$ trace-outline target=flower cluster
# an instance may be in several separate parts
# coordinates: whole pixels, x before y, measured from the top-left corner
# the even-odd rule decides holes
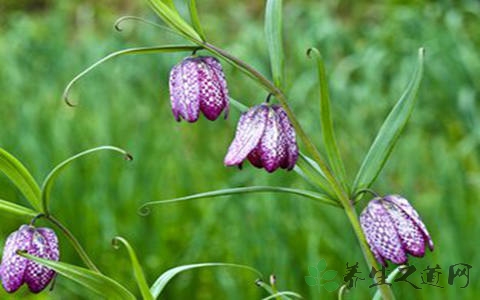
[[[0,277],[4,288],[7,292],[12,293],[19,289],[25,283],[32,292],[37,293],[41,291],[48,285],[55,275],[55,271],[21,256],[17,254],[17,251],[24,251],[29,254],[37,257],[54,261],[59,261],[58,239],[54,231],[48,228],[36,228],[30,225],[22,225],[18,230],[9,235],[6,241],[3,253],[2,261],[0,267]]]
[[[238,124],[235,137],[227,152],[224,162],[226,166],[241,165],[246,158],[256,167],[272,172],[279,168],[290,170],[295,166],[298,156],[298,150],[295,132],[286,113],[281,106],[275,105],[262,104],[254,107],[242,114]],[[227,117],[229,105],[227,83],[221,66],[217,58],[206,56],[192,56],[185,59],[171,69],[169,84],[172,111],[177,121],[184,119],[189,122],[197,121],[200,111],[210,120],[215,120],[224,110]]]
[[[423,257],[425,253],[425,243],[433,252],[434,244],[425,226],[416,211],[405,198],[397,195],[390,195],[382,198],[378,197],[370,201],[360,216],[360,222],[371,250],[377,259],[382,265],[386,265],[387,259],[396,264],[406,264],[408,259],[407,254],[419,257]]]

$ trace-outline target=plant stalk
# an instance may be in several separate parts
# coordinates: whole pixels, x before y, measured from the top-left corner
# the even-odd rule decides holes
[[[86,252],[78,241],[75,237],[69,230],[68,228],[63,225],[60,221],[55,218],[50,214],[45,216],[45,218],[51,222],[59,228],[64,234],[71,243],[74,248],[88,268],[96,272],[101,274],[101,272],[100,271],[89,257]]]

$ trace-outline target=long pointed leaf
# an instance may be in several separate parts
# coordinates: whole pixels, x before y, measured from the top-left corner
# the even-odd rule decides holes
[[[197,9],[196,0],[189,0],[189,8],[190,16],[193,28],[194,28],[203,41],[205,41],[206,37],[204,32],[199,18]]]
[[[249,270],[255,273],[260,277],[263,275],[257,270],[251,267],[242,265],[225,263],[200,263],[198,264],[194,264],[181,266],[170,269],[163,273],[155,282],[150,289],[151,293],[155,299],[161,294],[165,287],[172,278],[178,274],[185,271],[197,268],[210,267],[228,267],[239,268]]]
[[[34,217],[39,214],[39,213],[32,210],[23,206],[13,203],[12,202],[0,199],[0,210],[10,213],[23,216]]]
[[[295,194],[321,202],[329,205],[338,206],[339,204],[331,199],[327,196],[319,193],[298,189],[286,188],[282,187],[266,186],[249,186],[251,187],[246,187],[225,189],[207,192],[176,198],[164,200],[147,202],[140,207],[137,211],[142,215],[147,215],[150,211],[150,206],[162,204],[173,203],[184,201],[200,199],[226,196],[230,195],[251,193],[266,192],[274,192]]]
[[[2,148],[0,148],[0,172],[3,172],[13,183],[19,190],[27,200],[35,209],[39,211],[41,210],[40,193],[40,189],[33,177],[29,172],[19,160]]]
[[[125,159],[129,160],[133,159],[129,153],[122,149],[117,147],[111,146],[101,146],[99,147],[93,148],[82,152],[71,157],[59,164],[48,174],[43,183],[41,191],[42,207],[44,212],[48,212],[48,205],[50,197],[51,189],[55,180],[61,172],[63,170],[71,163],[76,160],[84,156],[100,151],[106,150],[118,152],[124,155]]]
[[[311,58],[312,54],[316,61],[317,65],[319,83],[320,105],[320,111],[321,113],[320,118],[322,129],[324,143],[328,159],[335,175],[339,177],[340,182],[344,183],[346,182],[345,169],[337,144],[334,132],[333,123],[331,115],[330,100],[324,62],[320,52],[315,48],[310,48],[307,53]]]
[[[113,246],[118,249],[118,243],[122,243],[126,248],[128,252],[132,265],[136,281],[142,295],[143,299],[149,300],[150,299],[154,299],[150,291],[146,280],[144,274],[143,270],[139,262],[136,254],[134,250],[128,242],[124,238],[120,237],[115,237],[112,241]]]
[[[282,90],[284,82],[284,55],[282,33],[282,0],[267,0],[265,15],[265,32],[266,40],[270,57],[271,68],[274,84]]]
[[[72,87],[76,82],[95,68],[101,64],[113,58],[124,55],[131,54],[136,54],[159,53],[175,52],[188,51],[192,51],[196,50],[200,48],[199,46],[179,45],[168,45],[166,46],[160,46],[144,47],[130,48],[121,50],[111,53],[94,63],[77,75],[69,82],[64,90],[63,95],[63,99],[69,106],[74,106],[70,101],[68,97],[69,92]]]
[[[353,191],[370,187],[382,169],[386,162],[401,133],[412,113],[416,100],[416,96],[421,80],[423,74],[424,60],[424,49],[420,47],[418,57],[418,65],[414,74],[405,91],[385,120],[361,165],[355,180]]]
[[[18,254],[31,260],[48,267],[54,270],[58,273],[76,282],[108,299],[136,299],[135,296],[119,283],[112,279],[106,276],[81,267],[61,262],[57,262],[36,257],[20,251]]]

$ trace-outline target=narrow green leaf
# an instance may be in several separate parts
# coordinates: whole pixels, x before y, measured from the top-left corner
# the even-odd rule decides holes
[[[147,300],[154,299],[149,289],[148,284],[145,278],[143,270],[139,262],[136,254],[134,250],[128,242],[124,238],[120,237],[115,237],[112,241],[113,246],[117,249],[119,247],[118,243],[122,243],[126,248],[130,257],[136,281],[141,293],[142,297]]]
[[[325,259],[321,259],[317,264],[318,273],[319,272],[323,272],[326,268],[327,264]]]
[[[354,183],[354,191],[364,188],[368,188],[373,183],[385,164],[403,129],[410,117],[416,102],[416,96],[421,80],[423,74],[424,58],[424,48],[420,48],[418,56],[418,65],[405,91],[385,120],[379,131],[366,156],[363,161]]]
[[[334,270],[329,270],[325,272],[324,272],[321,278],[326,281],[334,279],[334,278],[337,274],[338,272]]]
[[[309,276],[305,276],[305,280],[307,284],[307,285],[312,286],[316,286],[318,283],[317,277]]]
[[[239,268],[249,270],[255,273],[260,277],[263,275],[257,270],[248,266],[240,265],[236,264],[222,263],[200,263],[198,264],[193,264],[176,267],[168,270],[161,275],[155,282],[150,289],[151,293],[155,299],[161,294],[165,287],[172,278],[178,274],[185,271],[197,268],[212,267],[228,267]]]
[[[48,267],[54,270],[58,273],[76,282],[108,299],[136,299],[134,295],[119,283],[112,279],[106,276],[81,267],[61,262],[57,262],[40,258],[20,251],[18,254],[31,260]]]
[[[51,189],[55,180],[61,172],[63,170],[71,163],[76,160],[84,156],[100,151],[107,150],[122,153],[126,160],[133,160],[132,156],[124,150],[120,148],[112,146],[101,146],[95,148],[89,149],[73,156],[64,161],[56,166],[47,176],[44,181],[42,185],[41,193],[42,205],[43,212],[47,213],[48,209],[48,205],[50,197]]]
[[[328,292],[332,292],[336,290],[340,286],[337,282],[333,281],[329,282],[326,282],[323,286]]]
[[[35,209],[39,211],[41,210],[40,193],[40,189],[33,177],[20,161],[18,160],[12,155],[2,148],[0,148],[0,172],[4,173],[13,183],[19,190],[27,200],[33,207]]]
[[[269,186],[252,186],[248,187],[244,187],[225,189],[212,191],[171,199],[147,202],[140,207],[139,207],[138,211],[140,215],[148,215],[150,211],[150,206],[162,204],[173,203],[184,201],[208,198],[220,197],[225,196],[239,194],[253,193],[264,192],[272,192],[287,193],[294,194],[306,197],[329,205],[338,206],[339,204],[330,199],[328,196],[319,193],[298,189]]]
[[[175,8],[172,1],[166,1],[170,3],[166,4],[160,0],[147,0],[156,14],[169,26],[181,33],[184,37],[193,42],[200,44],[202,40],[198,33],[180,16],[178,12]]]
[[[289,297],[286,296],[292,296],[290,297],[298,299],[303,299],[303,297],[299,294],[294,292],[288,291],[280,291],[282,292],[278,292],[271,295],[262,299],[263,300],[278,299],[278,297],[281,297],[283,299],[292,299]]]
[[[114,28],[118,31],[123,31],[121,24],[122,24],[126,21],[135,21],[149,25],[150,25],[173,34],[183,37],[182,35],[168,27],[143,18],[142,17],[134,16],[123,16],[119,18],[114,22]]]
[[[34,217],[39,214],[39,213],[32,210],[23,206],[13,203],[12,202],[0,199],[0,210],[6,211],[6,212],[23,216]]]
[[[308,270],[310,275],[314,277],[318,277],[318,271],[316,267],[310,266],[309,265]]]
[[[68,95],[73,85],[81,78],[87,74],[101,64],[113,58],[124,55],[131,54],[163,53],[172,52],[192,51],[200,49],[200,46],[180,45],[168,45],[166,46],[160,46],[144,47],[130,48],[121,50],[111,53],[94,63],[77,75],[69,82],[64,90],[63,95],[63,99],[69,106],[74,106],[69,99]]]
[[[300,152],[299,154],[299,158],[295,167],[294,170],[301,175],[305,175],[305,179],[310,182],[316,187],[321,189],[325,193],[329,195],[335,194],[326,180],[324,175],[320,168],[319,168],[317,163],[307,156]],[[301,170],[300,173],[297,168]]]
[[[278,88],[282,89],[284,84],[284,55],[282,33],[282,0],[267,0],[265,15],[265,32],[266,40],[270,57],[271,69],[274,83]]]
[[[199,18],[197,9],[196,0],[189,0],[189,8],[190,16],[193,27],[201,38],[202,42],[206,40],[206,37],[204,32]]]
[[[335,175],[339,177],[340,182],[346,183],[346,178],[344,165],[337,144],[334,132],[333,121],[331,115],[330,100],[327,79],[323,59],[320,52],[315,48],[311,48],[307,51],[307,55],[314,58],[317,64],[319,84],[320,104],[320,110],[321,114],[320,117],[324,143],[328,160],[329,161]]]

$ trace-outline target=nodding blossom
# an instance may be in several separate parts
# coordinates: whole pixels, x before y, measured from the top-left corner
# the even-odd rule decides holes
[[[224,160],[225,166],[241,166],[246,157],[255,167],[261,168],[265,168],[268,172],[272,172],[279,168],[290,170],[294,167],[298,158],[298,148],[294,129],[286,113],[282,107],[278,105],[273,105],[263,104],[254,107],[242,114],[238,123],[235,137],[230,146]]]
[[[405,198],[398,195],[390,195],[388,196],[375,198],[369,202],[367,206],[360,215],[360,222],[371,250],[377,259],[382,265],[386,265],[386,260],[389,260],[396,264],[406,264],[408,259],[408,254],[418,257],[424,257],[426,243],[432,252],[435,246],[424,224],[416,211]]]
[[[59,255],[58,240],[54,231],[48,228],[36,228],[30,225],[22,225],[19,229],[8,236],[4,247],[2,261],[0,267],[0,277],[4,288],[7,292],[12,293],[19,289],[25,282],[32,293],[37,293],[43,290],[48,285],[55,275],[55,271],[21,256],[17,254],[17,251],[24,251],[29,254],[37,257],[54,261],[59,261]]]
[[[225,118],[228,116],[229,102],[227,85],[221,64],[216,58],[208,56],[192,56],[184,59],[171,70],[169,82],[172,111],[176,120],[180,121],[182,118],[189,122],[195,122],[199,117],[200,110],[208,120],[216,120],[220,114],[225,110]]]

